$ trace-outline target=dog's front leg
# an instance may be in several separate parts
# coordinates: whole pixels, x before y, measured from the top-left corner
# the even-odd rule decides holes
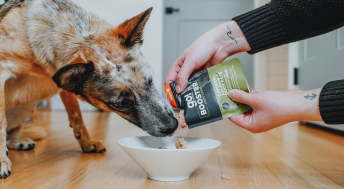
[[[91,140],[88,132],[86,127],[85,127],[80,109],[79,104],[76,98],[73,94],[66,91],[64,91],[60,93],[61,98],[65,106],[66,110],[68,114],[70,125],[73,129],[74,135],[75,137],[78,141],[84,153],[100,153],[105,152],[105,148],[103,144],[100,142],[93,141]]]
[[[0,178],[4,178],[8,177],[11,173],[11,162],[9,158],[8,157],[8,151],[6,142],[7,132],[7,121],[6,117],[5,98],[5,87],[6,79],[0,75]]]

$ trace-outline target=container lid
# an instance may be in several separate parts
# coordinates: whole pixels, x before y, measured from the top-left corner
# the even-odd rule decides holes
[[[168,100],[171,105],[175,108],[178,108],[178,106],[174,96],[173,92],[169,83],[166,83],[164,89],[165,92]]]

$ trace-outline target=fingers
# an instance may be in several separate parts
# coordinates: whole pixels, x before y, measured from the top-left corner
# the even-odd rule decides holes
[[[229,97],[234,101],[240,103],[248,105],[254,108],[256,103],[255,96],[256,95],[248,93],[241,90],[240,90],[234,89],[236,90],[231,90],[229,93]]]
[[[255,125],[253,119],[254,113],[249,113],[251,114],[244,114],[230,117],[229,120],[231,121],[238,126],[242,128],[251,132],[252,133],[258,133],[262,132],[262,131],[258,125]]]
[[[184,63],[185,57],[183,54],[182,56],[181,56],[174,62],[167,75],[167,78],[166,79],[168,83],[175,81],[176,81],[177,76],[181,68]]]
[[[189,76],[197,69],[198,69],[198,62],[194,60],[190,54],[186,59],[186,55],[183,55],[177,59],[168,73],[167,78],[167,82],[171,82],[175,81],[176,83],[176,92],[179,93],[180,93],[185,90],[186,86],[187,88],[188,80]]]
[[[188,82],[188,79],[193,72],[198,69],[196,66],[200,64],[195,60],[187,58],[186,58],[184,63],[181,68],[178,74],[177,73],[176,84],[176,92],[178,93],[182,93],[180,92],[184,91],[187,86]]]

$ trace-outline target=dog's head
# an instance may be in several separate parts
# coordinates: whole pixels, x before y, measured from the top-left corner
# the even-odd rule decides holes
[[[124,118],[138,126],[152,135],[157,136],[163,136],[168,135],[174,132],[178,124],[171,107],[157,90],[154,86],[150,67],[146,62],[141,52],[143,30],[152,10],[148,10],[114,28],[107,30],[104,34],[96,36],[95,35],[89,36],[86,40],[86,45],[83,46],[80,51],[81,56],[77,57],[73,62],[79,62],[70,64],[59,69],[53,78],[58,86],[77,95],[102,110],[115,112]]]

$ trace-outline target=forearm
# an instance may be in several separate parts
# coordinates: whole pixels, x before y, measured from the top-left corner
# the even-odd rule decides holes
[[[315,89],[313,90],[305,91],[291,92],[295,94],[295,98],[296,100],[294,106],[293,104],[294,108],[290,110],[294,112],[292,113],[291,113],[293,121],[322,121],[322,118],[320,113],[319,104],[319,99],[321,91],[321,89]]]
[[[292,121],[323,121],[329,124],[344,124],[344,80],[339,80],[327,83],[322,89],[318,89],[307,91],[303,91],[293,92],[296,100],[292,109],[289,110],[295,109],[291,114]]]
[[[228,21],[228,22],[222,24],[218,26],[209,32],[212,33],[215,42],[219,48],[223,48],[225,52],[227,52],[229,56],[240,52],[246,52],[251,50],[251,48],[242,31],[236,22],[232,21]]]
[[[340,27],[344,25],[344,3],[340,0],[272,0],[271,3],[234,18],[232,19],[237,22],[247,39],[252,49],[249,53],[254,53],[277,46],[311,37],[325,33]]]

